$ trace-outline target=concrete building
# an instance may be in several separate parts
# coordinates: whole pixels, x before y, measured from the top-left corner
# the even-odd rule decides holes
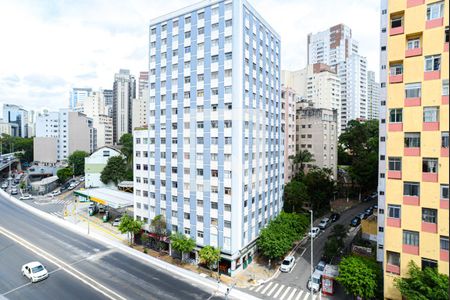
[[[5,120],[0,120],[0,135],[6,134],[11,136],[12,134],[12,128],[10,123],[3,121]]]
[[[376,81],[375,76],[375,72],[371,71],[368,71],[368,85],[367,89],[368,97],[367,95],[368,103],[368,111],[367,118],[370,119],[379,119],[380,94],[380,86],[379,82]]]
[[[107,187],[116,189],[116,186],[112,183],[107,185],[102,182],[100,178],[101,177],[101,173],[107,164],[109,158],[116,156],[123,156],[121,152],[113,147],[101,147],[94,151],[90,156],[85,158],[85,188],[102,188]]]
[[[58,161],[66,160],[70,154],[77,150],[81,150],[90,153],[96,148],[96,132],[91,119],[80,113],[71,111],[68,109],[61,109],[57,112],[48,112],[37,117],[36,124],[36,136],[34,140],[34,160],[40,162],[45,162],[54,163]]]
[[[113,95],[113,142],[118,143],[119,139],[123,134],[132,132],[132,99],[136,98],[136,81],[134,76],[130,74],[129,70],[120,69],[119,73],[115,74],[114,82]]]
[[[300,98],[293,89],[284,87],[282,87],[281,97],[282,101],[282,118],[284,121],[283,125],[284,139],[284,182],[287,183],[291,181],[295,174],[294,166],[290,157],[295,156],[296,152],[296,104],[300,99]]]
[[[220,271],[232,275],[250,262],[254,254],[256,241],[262,228],[282,210],[283,204],[282,199],[284,184],[284,134],[281,127],[280,37],[260,16],[246,0],[216,1],[201,2],[153,20],[150,24],[150,78],[149,125],[148,130],[134,132],[135,154],[134,160],[135,204],[135,217],[148,224],[157,214],[165,217],[168,231],[187,234],[196,241],[198,248],[208,245],[219,246],[221,251]]]
[[[433,267],[443,274],[449,275],[449,152],[449,107],[448,103],[449,55],[448,51],[449,1],[409,1],[381,0],[381,29],[380,80],[381,90],[380,123],[380,151],[378,198],[379,217],[378,215],[377,259],[382,262],[384,274],[384,299],[402,299],[402,296],[394,284],[395,279],[407,276],[409,262],[413,260],[420,268]]]
[[[106,112],[109,117],[112,117],[113,115],[113,90],[105,89],[101,90],[103,91],[104,101],[105,99]]]
[[[133,103],[132,126],[133,129],[140,127],[148,126],[147,125],[149,113],[149,106],[148,102],[149,98],[149,90],[145,88],[142,92],[143,96],[136,99],[133,99]]]
[[[72,90],[70,93],[69,103],[69,107],[72,111],[73,110],[81,103],[91,94],[92,90],[91,88],[72,88]]]
[[[3,104],[3,121],[9,123],[11,127],[11,135],[24,138],[28,137],[28,130],[29,120],[28,111],[17,105],[11,104]]]
[[[144,96],[144,90],[148,90],[149,86],[148,85],[149,74],[148,71],[140,72],[140,73],[138,81],[138,93],[137,98],[143,98]]]
[[[303,150],[307,150],[313,154],[314,161],[313,165],[314,165],[320,168],[331,168],[335,180],[337,177],[337,143],[338,139],[337,132],[338,127],[337,126],[338,121],[337,114],[337,110],[332,110],[320,108],[316,108],[305,102],[297,102],[296,123],[297,130],[296,131],[296,152]]]

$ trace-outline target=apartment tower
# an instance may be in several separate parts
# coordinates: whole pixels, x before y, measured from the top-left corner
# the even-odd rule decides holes
[[[132,99],[136,97],[136,81],[134,76],[130,74],[129,70],[120,69],[119,73],[115,74],[113,89],[113,142],[118,143],[122,135],[128,133],[132,133]]]

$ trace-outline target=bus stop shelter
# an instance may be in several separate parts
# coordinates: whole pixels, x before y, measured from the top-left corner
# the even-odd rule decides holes
[[[110,207],[117,210],[133,206],[133,194],[126,192],[104,188],[95,188],[93,189],[78,190],[73,193],[78,197],[78,202],[83,202],[90,201]]]

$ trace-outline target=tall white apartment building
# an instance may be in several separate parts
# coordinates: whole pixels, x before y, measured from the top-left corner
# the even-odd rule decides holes
[[[368,93],[367,100],[367,105],[368,109],[367,116],[368,119],[379,119],[380,94],[380,84],[376,81],[375,76],[375,72],[373,71],[368,71],[368,75],[367,80],[368,83],[367,88],[367,95]]]
[[[115,74],[113,90],[113,139],[114,143],[118,142],[123,134],[130,133],[132,132],[132,99],[136,98],[136,81],[134,76],[130,74],[129,70],[120,69],[119,73]]]
[[[81,150],[90,153],[96,148],[96,131],[93,125],[92,119],[88,118],[84,115],[78,112],[71,111],[68,109],[61,109],[57,112],[48,112],[36,118],[36,136],[34,139],[34,161],[53,163],[65,160],[76,150]]]
[[[132,125],[133,131],[135,128],[147,126],[148,119],[149,113],[149,88],[145,88],[140,92],[142,95],[135,99],[133,99],[132,112],[133,110],[132,117]]]
[[[222,258],[219,271],[232,274],[251,262],[260,230],[281,211],[284,179],[284,135],[282,131],[282,108],[280,78],[280,37],[245,0],[226,1],[214,0],[201,2],[153,20],[150,24],[149,107],[149,129],[134,131],[135,153],[134,179],[135,193],[135,217],[144,221],[147,225],[156,216],[161,214],[165,217],[169,232],[178,231],[188,235],[196,241],[198,248],[208,245],[220,246]]]

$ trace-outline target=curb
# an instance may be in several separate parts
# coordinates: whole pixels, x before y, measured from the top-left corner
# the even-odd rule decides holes
[[[198,274],[173,265],[161,260],[155,258],[117,242],[115,242],[105,237],[95,233],[86,234],[85,230],[65,220],[49,214],[36,208],[24,203],[8,194],[4,191],[0,189],[0,195],[2,196],[8,201],[48,221],[56,224],[84,237],[94,241],[103,243],[120,250],[128,254],[145,261],[157,268],[170,272],[175,275],[178,275],[189,283],[195,282],[211,290],[215,294],[226,294],[228,288],[229,287],[221,283],[219,284],[214,280],[202,277]],[[259,298],[233,288],[229,293],[229,297],[234,297],[238,299],[258,300]]]

